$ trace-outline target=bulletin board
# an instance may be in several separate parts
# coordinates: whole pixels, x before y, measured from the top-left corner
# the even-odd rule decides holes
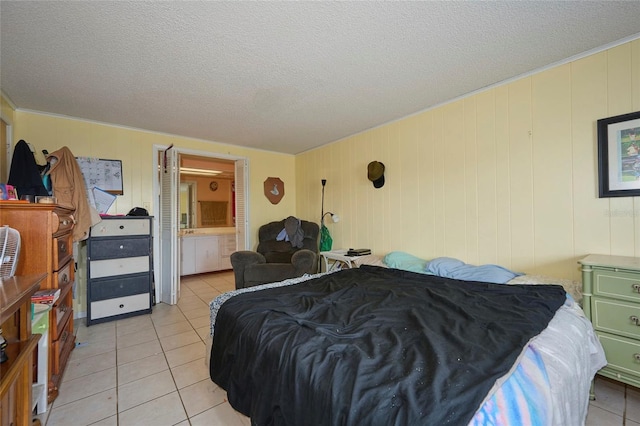
[[[116,160],[105,159],[85,157],[76,157],[77,162],[83,174],[87,191],[95,187],[114,195],[123,195],[122,160]]]

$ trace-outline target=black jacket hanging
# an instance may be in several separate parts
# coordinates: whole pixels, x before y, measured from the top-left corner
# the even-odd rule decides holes
[[[13,185],[19,196],[26,195],[43,195],[45,196],[50,195],[44,186],[35,158],[28,145],[24,140],[20,140],[14,148],[9,175],[8,184]]]

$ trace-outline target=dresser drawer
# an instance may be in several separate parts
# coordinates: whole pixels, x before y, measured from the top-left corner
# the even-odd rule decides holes
[[[232,269],[230,258],[231,254],[236,251],[236,244],[235,235],[220,236],[219,252],[220,262],[217,269],[221,270],[228,269]]]
[[[220,252],[221,256],[225,257],[229,257],[232,253],[236,251],[236,243],[235,234],[233,235],[221,236],[220,245]]]
[[[149,293],[146,293],[113,299],[91,302],[91,320],[134,312],[138,311],[147,310],[151,308]]]
[[[606,333],[596,332],[605,351],[606,358],[608,363],[607,367],[615,369],[619,373],[632,375],[637,381],[640,374],[640,341],[636,341],[613,335]]]
[[[73,284],[74,276],[72,267],[73,263],[69,262],[60,269],[60,270],[53,272],[53,282],[56,283],[56,287],[61,289],[62,292],[65,287],[69,286]]]
[[[150,260],[149,256],[141,256],[139,257],[135,257],[118,259],[98,260],[97,261],[91,260],[89,264],[89,278],[92,279],[113,276],[132,274],[146,272],[150,271]]]
[[[596,269],[593,274],[594,278],[594,289],[593,287],[594,296],[603,296],[631,301],[640,302],[640,273],[636,272],[631,272],[608,270],[602,270]]]
[[[73,246],[72,233],[62,235],[53,238],[53,267],[55,271],[59,270],[63,266],[71,259],[72,255]]]
[[[148,235],[151,233],[150,224],[150,220],[146,219],[110,219],[102,221],[91,228],[91,237],[125,236],[136,235]]]
[[[92,301],[96,301],[140,294],[144,293],[148,295],[150,291],[150,276],[148,272],[144,274],[134,275],[104,279],[93,280],[89,283]]]
[[[75,219],[71,214],[60,211],[56,212],[51,212],[54,216],[52,234],[54,235],[58,235],[66,232],[70,232],[73,228],[75,224]]]
[[[596,330],[609,332],[633,338],[640,339],[640,305],[605,299],[592,299],[592,322]]]
[[[74,346],[75,338],[73,331],[72,321],[67,321],[62,329],[58,338],[52,341],[50,355],[51,355],[51,359],[49,363],[51,370],[51,374],[54,376],[60,376],[64,370],[69,354]]]
[[[64,327],[73,313],[73,295],[71,291],[71,286],[67,286],[61,290],[61,294],[58,300],[53,305],[51,311],[51,325],[50,329],[52,340],[56,340],[59,338]]]
[[[148,237],[143,237],[139,238],[124,238],[120,239],[100,238],[95,238],[90,245],[90,253],[88,253],[89,259],[93,261],[100,260],[118,258],[146,256],[150,254],[150,241]]]

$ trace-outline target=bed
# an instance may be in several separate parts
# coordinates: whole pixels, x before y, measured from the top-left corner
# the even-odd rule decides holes
[[[233,408],[251,418],[254,425],[335,425],[492,424],[579,425],[585,422],[591,381],[597,370],[606,364],[602,349],[579,305],[558,285],[499,284],[458,280],[395,269],[364,265],[359,268],[309,276],[226,293],[211,301],[211,347],[209,367],[211,379],[225,390]]]

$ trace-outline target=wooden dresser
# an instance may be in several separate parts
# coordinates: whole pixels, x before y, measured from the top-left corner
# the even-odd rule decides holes
[[[583,284],[583,309],[586,315],[592,322],[595,330],[604,349],[608,365],[598,372],[602,375],[640,388],[640,258],[632,257],[601,255],[590,255],[581,260]]]
[[[3,202],[0,205],[0,224],[7,225],[19,231],[21,238],[21,250],[16,275],[47,274],[41,284],[41,289],[60,288],[60,296],[51,309],[49,328],[49,364],[48,399],[51,403],[58,395],[58,388],[69,356],[75,345],[73,314],[73,294],[72,290],[74,279],[73,245],[72,232],[74,225],[72,210],[53,204],[30,204]]]
[[[87,325],[143,314],[151,313],[153,298],[153,260],[152,217],[148,216],[108,217],[92,227],[87,244]]]
[[[6,350],[8,358],[5,362],[0,363],[0,426],[9,425],[22,426],[31,425],[32,391],[33,374],[32,369],[34,351],[40,338],[40,334],[32,335],[31,330],[31,295],[38,290],[41,282],[47,275],[16,276],[0,280],[0,328],[8,344]]]

